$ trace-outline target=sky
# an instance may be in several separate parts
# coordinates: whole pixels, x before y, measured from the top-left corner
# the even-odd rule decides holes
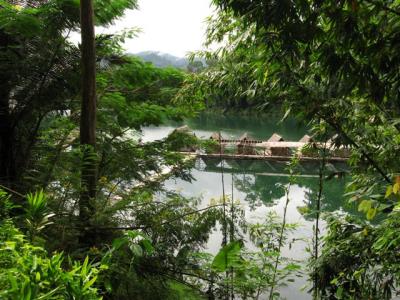
[[[107,29],[98,28],[96,33],[106,33],[120,31],[125,28],[139,27],[142,31],[139,36],[125,43],[126,50],[130,53],[137,53],[143,51],[158,51],[182,57],[191,51],[201,50],[204,39],[205,30],[206,28],[205,19],[212,14],[213,10],[210,5],[211,0],[139,0],[139,10],[129,10],[120,20],[116,21],[114,25]]]

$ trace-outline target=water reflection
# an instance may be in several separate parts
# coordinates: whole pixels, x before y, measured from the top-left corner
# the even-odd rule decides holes
[[[286,168],[287,164],[283,162],[240,160],[221,160],[213,157],[212,159],[198,159],[192,172],[194,180],[190,182],[179,180],[168,180],[165,184],[166,188],[177,191],[188,197],[202,197],[202,207],[208,206],[211,200],[222,196],[222,182],[224,182],[225,193],[229,196],[233,195],[234,201],[239,201],[245,214],[246,221],[250,223],[263,222],[268,212],[273,211],[282,219],[286,197],[284,187],[289,184],[289,175]],[[288,238],[298,240],[290,246],[282,249],[282,256],[298,261],[305,261],[311,255],[306,249],[312,247],[313,228],[315,221],[313,213],[304,214],[304,211],[312,212],[316,207],[319,185],[318,162],[312,163],[308,162],[299,164],[296,183],[290,185],[289,194],[290,200],[287,211],[287,222],[298,224],[298,228]],[[343,196],[346,182],[346,178],[334,178],[324,183],[321,208],[325,212],[333,212],[339,210],[344,210],[354,213],[355,209],[346,207]],[[312,299],[306,291],[299,291],[307,282],[307,275],[302,278],[298,278],[289,285],[279,290],[284,298],[293,300]],[[218,230],[211,234],[205,251],[216,254],[221,247],[222,231]],[[342,172],[346,170],[346,165],[336,163],[327,166],[325,176],[333,172]],[[320,226],[320,233],[324,234],[326,225],[321,219]],[[254,249],[248,238],[246,245],[249,249]]]
[[[220,198],[222,194],[222,172],[224,176],[225,193],[231,197],[232,192],[235,200],[240,202],[245,212],[246,221],[252,223],[263,222],[268,211],[274,211],[281,217],[283,216],[284,204],[286,199],[283,187],[289,183],[289,178],[285,162],[276,162],[241,160],[221,160],[215,158],[203,160],[198,159],[192,172],[194,181],[190,182],[179,180],[168,180],[165,188],[181,192],[185,196],[195,197],[202,196],[203,201],[201,205],[207,206],[212,198]],[[281,255],[296,260],[306,260],[309,254],[305,249],[310,246],[313,234],[314,218],[313,213],[305,214],[300,213],[299,207],[305,207],[310,211],[315,209],[319,185],[318,170],[318,162],[312,163],[307,162],[299,165],[299,175],[296,183],[291,185],[289,195],[290,200],[287,212],[287,220],[291,223],[297,223],[299,226],[293,234],[292,238],[303,240],[283,249]],[[354,208],[346,208],[343,196],[346,182],[346,178],[334,178],[324,183],[321,209],[325,212],[332,212],[338,210],[345,210],[354,213]],[[306,277],[297,280],[281,290],[282,295],[288,299],[298,300],[312,298],[306,291],[300,292],[300,288],[306,283]],[[222,237],[220,231],[216,231],[210,237],[207,247],[208,252],[216,254],[220,248]],[[334,164],[327,167],[328,172],[342,171],[346,170],[345,164]],[[325,224],[322,220],[320,228],[322,234],[325,230]],[[252,243],[248,242],[247,247],[252,248]]]
[[[234,188],[242,194],[242,199],[252,209],[262,206],[270,207],[275,205],[285,194],[283,187],[289,183],[289,175],[287,171],[287,164],[282,162],[240,160],[221,160],[213,158],[197,161],[196,167],[198,171],[212,173],[214,177],[219,177],[222,171],[226,174],[232,174]],[[303,202],[305,206],[309,207],[309,210],[313,210],[316,205],[317,194],[319,186],[318,162],[308,162],[299,164],[297,172],[300,173],[296,179],[296,183],[304,192]],[[343,208],[344,201],[343,197],[345,185],[345,178],[334,178],[325,182],[323,187],[322,210],[326,212],[332,212]],[[327,165],[325,176],[333,172],[342,172],[346,170],[346,165],[343,163],[336,163]],[[353,208],[346,208],[353,212]],[[308,214],[309,219],[313,214]]]
[[[240,202],[245,212],[246,221],[252,223],[263,222],[267,213],[272,210],[282,217],[285,203],[285,193],[282,187],[288,185],[289,177],[285,162],[256,161],[248,160],[223,160],[212,158],[204,160],[200,159],[196,161],[196,166],[192,171],[193,181],[169,180],[165,183],[165,188],[180,192],[184,197],[202,197],[201,206],[206,207],[211,200],[222,196],[222,173],[224,178],[225,193]],[[168,124],[171,126],[143,128],[143,141],[147,141],[164,138],[175,128],[184,124],[192,128],[198,137],[209,137],[213,132],[220,131],[227,137],[240,137],[245,131],[255,138],[264,139],[268,138],[275,132],[289,141],[299,140],[307,132],[307,128],[298,124],[293,120],[280,121],[280,114],[266,117],[261,117],[234,115],[201,114],[197,117],[181,123]],[[293,234],[293,238],[304,240],[282,249],[282,255],[295,260],[305,260],[310,255],[306,251],[313,236],[314,214],[305,212],[312,212],[316,206],[319,185],[318,170],[319,163],[306,162],[299,165],[297,183],[290,186],[289,193],[290,202],[287,211],[287,222],[300,224],[298,228]],[[330,212],[342,210],[354,213],[356,209],[346,206],[343,196],[346,182],[345,178],[334,178],[324,183],[321,208],[325,212]],[[281,289],[282,296],[294,300],[311,299],[310,295],[305,291],[300,292],[300,288],[306,283],[306,278],[302,278]],[[221,233],[218,229],[210,237],[206,250],[211,253],[216,254],[220,248],[222,239]],[[346,170],[346,164],[327,164],[326,175]],[[320,233],[325,232],[325,223],[321,221]],[[246,246],[251,247],[250,241]]]

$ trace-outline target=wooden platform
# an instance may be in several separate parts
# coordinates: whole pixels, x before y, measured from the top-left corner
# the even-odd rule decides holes
[[[221,140],[221,144],[223,145],[236,144],[240,143],[243,144],[248,144],[254,147],[265,148],[277,148],[275,147],[284,148],[296,148],[300,149],[309,144],[311,144],[307,142],[303,142],[283,141],[278,141],[280,142],[272,141],[274,142],[268,141],[264,141],[250,140],[246,141],[234,140]],[[330,143],[327,143],[325,148],[329,149],[334,146]],[[317,146],[322,147],[325,145],[322,143],[313,143]]]
[[[222,154],[216,153],[211,154],[192,152],[179,152],[182,154],[195,157],[206,158],[215,158],[230,159],[259,160],[282,161],[289,161],[293,158],[290,156],[285,156],[263,155],[255,155],[233,154]],[[331,162],[346,162],[349,158],[339,157],[326,157],[325,160]],[[300,161],[319,161],[323,158],[317,157],[299,156]]]
[[[221,132],[215,132],[208,138],[220,146],[211,153],[205,153],[198,149],[196,153],[194,148],[190,150],[181,147],[180,151],[188,155],[194,155],[197,157],[212,158],[235,159],[260,160],[281,161],[290,161],[294,155],[297,155],[301,161],[320,161],[319,150],[324,149],[329,153],[326,157],[326,161],[339,162],[346,161],[350,155],[350,150],[345,147],[335,147],[334,143],[330,140],[324,143],[316,141],[311,137],[306,134],[298,141],[286,141],[278,134],[274,132],[268,140],[263,140],[251,137],[246,131],[240,138],[231,139],[222,137]],[[185,131],[192,132],[186,126]]]

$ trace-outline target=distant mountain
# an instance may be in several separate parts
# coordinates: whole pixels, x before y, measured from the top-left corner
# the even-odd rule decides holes
[[[133,55],[140,57],[145,61],[153,63],[155,66],[160,67],[166,67],[171,66],[182,69],[186,69],[189,63],[187,59],[185,58],[177,57],[173,55],[165,53],[163,53],[155,51],[143,51],[145,52],[140,52]]]

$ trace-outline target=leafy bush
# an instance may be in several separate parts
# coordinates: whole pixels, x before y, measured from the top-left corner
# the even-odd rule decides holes
[[[201,147],[207,154],[212,153],[219,153],[220,151],[220,146],[218,142],[218,141],[213,140],[209,139],[205,140],[202,140],[200,145]]]
[[[16,207],[11,200],[9,195],[4,191],[1,188],[0,191],[0,220],[2,220],[6,219],[10,217],[10,212],[13,208],[17,208]]]
[[[26,238],[14,225],[9,219],[0,226],[0,299],[43,299],[101,299],[96,288],[93,286],[96,280],[99,269],[89,263],[88,258],[82,263],[75,261],[64,262],[64,255],[61,253],[56,253],[50,256],[47,254],[46,250],[41,247],[35,246],[27,242]],[[64,264],[69,266],[68,270],[63,266]]]
[[[25,220],[27,224],[28,233],[29,235],[30,241],[34,241],[34,240],[38,233],[48,225],[52,224],[52,221],[50,220],[55,214],[50,212],[48,207],[47,199],[42,189],[41,191],[35,193],[31,193],[26,196],[27,202],[27,206],[25,209]]]
[[[173,151],[187,151],[191,152],[195,151],[199,143],[199,142],[197,138],[193,133],[188,130],[182,129],[183,130],[176,129],[167,137],[166,141],[165,141],[168,146],[169,149]]]
[[[197,276],[208,278],[208,272],[202,268],[202,258],[195,255],[201,250],[208,239],[211,231],[215,226],[221,215],[221,210],[219,206],[197,211],[198,199],[187,199],[172,193],[165,195],[163,202],[155,201],[152,196],[142,193],[136,197],[132,196],[132,201],[139,209],[124,211],[131,214],[123,222],[132,228],[141,228],[136,231],[128,231],[121,237],[114,240],[112,249],[105,255],[100,253],[101,257],[109,256],[107,260],[108,270],[102,274],[100,279],[108,293],[106,299],[116,299],[120,300],[129,299],[193,299],[198,296],[198,288]],[[185,276],[185,274],[193,274],[193,276]]]
[[[244,299],[248,297],[252,299],[264,299],[270,293],[270,299],[275,299],[280,298],[280,293],[278,288],[285,285],[289,282],[293,282],[295,276],[299,276],[301,266],[295,262],[283,257],[280,252],[283,245],[290,245],[289,234],[296,228],[295,224],[285,224],[283,225],[275,213],[269,213],[263,223],[249,224],[249,229],[250,239],[256,247],[257,251],[251,251],[245,248],[242,241],[233,241],[223,247],[214,258],[211,267],[215,274],[220,276],[221,280],[216,282],[221,288],[216,292],[224,296],[228,292],[238,296]],[[229,273],[229,276],[222,276]]]
[[[367,222],[348,217],[332,216],[328,219],[329,227],[328,233],[325,237],[321,256],[312,263],[313,268],[312,277],[318,276],[318,287],[321,291],[323,297],[331,299],[392,299],[399,289],[400,273],[399,257],[400,241],[399,237],[400,216],[399,212],[393,212],[379,225],[373,226]]]

